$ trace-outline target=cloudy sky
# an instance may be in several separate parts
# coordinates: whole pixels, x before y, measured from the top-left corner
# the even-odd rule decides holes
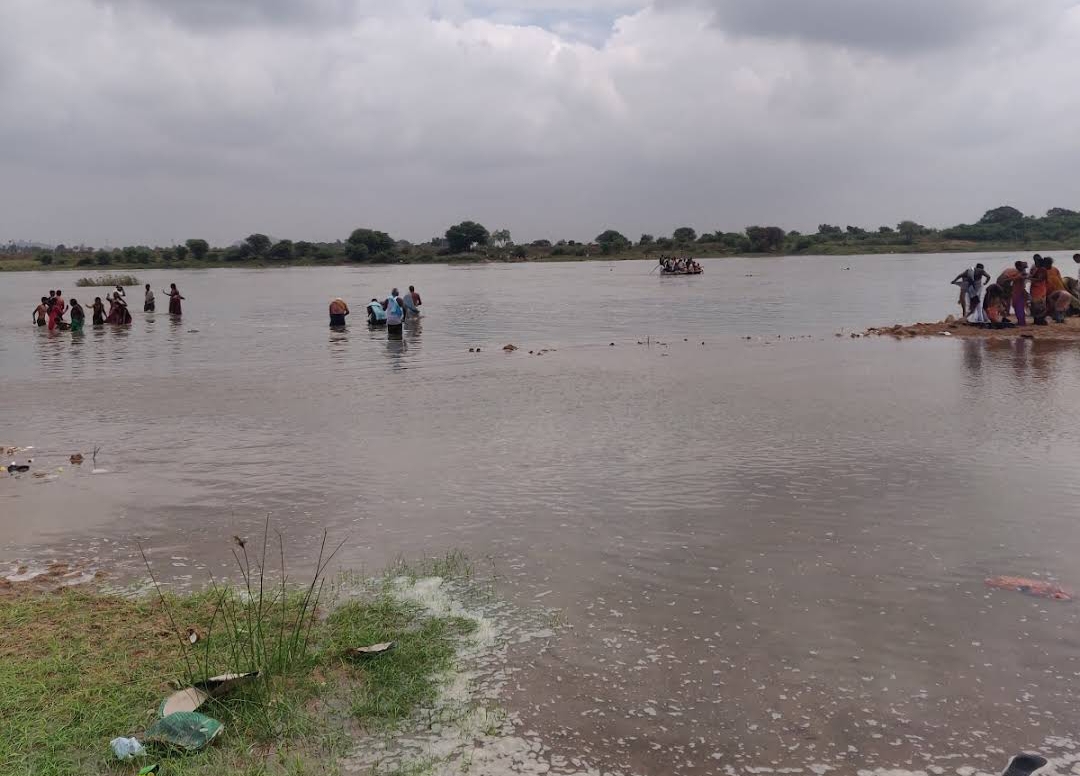
[[[1037,214],[1052,206],[1080,206],[1080,0],[312,0],[0,0],[0,238],[95,244],[167,244],[197,235],[222,245],[257,231],[294,239],[338,239],[357,226],[371,226],[410,240],[424,240],[467,218],[511,230],[516,239],[592,237],[605,228],[662,234],[684,224],[711,231],[764,223],[811,231],[824,222],[872,227],[911,218],[936,226],[977,219],[985,209],[1007,203]]]

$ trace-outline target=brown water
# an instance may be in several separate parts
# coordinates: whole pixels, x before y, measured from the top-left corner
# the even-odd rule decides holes
[[[0,478],[0,560],[83,559],[120,576],[138,573],[136,540],[152,548],[160,570],[193,582],[230,568],[228,536],[256,534],[267,512],[284,531],[295,564],[311,560],[323,529],[346,540],[342,565],[378,569],[394,558],[459,549],[494,566],[505,595],[523,607],[557,607],[568,626],[547,648],[531,652],[508,703],[556,749],[607,770],[644,773],[853,772],[881,768],[999,771],[1007,753],[1029,746],[1069,753],[1080,710],[1071,693],[1080,675],[1077,605],[986,589],[983,579],[995,575],[1039,576],[1079,590],[1075,402],[1080,384],[1080,349],[1068,343],[854,340],[834,334],[877,324],[940,319],[956,301],[949,281],[972,257],[854,257],[707,261],[699,278],[657,278],[645,263],[138,273],[157,289],[174,280],[188,299],[182,321],[136,313],[133,327],[51,335],[29,325],[33,300],[59,283],[69,298],[89,296],[62,273],[0,276],[0,444],[26,444],[56,479]],[[426,317],[396,343],[362,325],[362,302],[410,281],[424,294]],[[343,334],[326,330],[325,301],[339,293],[351,301],[360,319]],[[67,464],[68,454],[98,445],[98,474]],[[1012,258],[982,257],[992,271]]]

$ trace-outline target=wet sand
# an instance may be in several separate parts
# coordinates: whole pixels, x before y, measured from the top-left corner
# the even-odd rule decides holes
[[[1060,324],[1051,322],[1046,326],[1037,326],[1030,324],[1025,326],[1001,329],[982,328],[959,321],[951,317],[936,323],[898,324],[886,327],[873,327],[866,330],[865,336],[889,336],[897,338],[930,337],[939,337],[946,336],[966,339],[987,340],[1014,339],[1019,338],[1049,341],[1080,341],[1080,317],[1066,318],[1065,322]]]

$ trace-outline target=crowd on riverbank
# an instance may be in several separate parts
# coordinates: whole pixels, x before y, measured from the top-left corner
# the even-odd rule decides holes
[[[368,325],[375,327],[386,326],[390,335],[400,334],[405,320],[419,318],[422,301],[414,286],[410,285],[407,293],[401,294],[395,286],[384,300],[380,301],[373,297],[366,307]],[[329,305],[330,328],[343,328],[346,324],[346,316],[352,314],[346,302],[340,298],[335,298]]]
[[[64,299],[62,289],[49,290],[48,296],[43,296],[33,311],[33,322],[40,327],[47,327],[49,331],[59,330],[82,331],[85,325],[86,309],[73,297],[69,303]],[[105,301],[98,295],[90,306],[93,326],[114,325],[130,325],[133,321],[129,308],[124,288],[118,285],[113,292],[106,294]],[[169,314],[176,316],[182,315],[182,302],[185,298],[180,293],[175,284],[170,284],[170,290],[161,292],[169,298]],[[145,285],[144,312],[154,312],[156,308],[156,299],[149,283]],[[108,313],[104,303],[108,301]],[[65,321],[65,314],[70,319]]]
[[[1021,259],[1002,271],[994,281],[981,263],[965,270],[952,280],[952,284],[960,287],[959,303],[964,321],[975,326],[998,329],[1026,325],[1029,312],[1034,326],[1046,326],[1050,322],[1063,323],[1066,316],[1080,315],[1080,278],[1064,277],[1055,265],[1053,258],[1034,254],[1031,266]],[[1073,256],[1074,263],[1080,264],[1080,253]],[[1014,314],[1015,324],[1009,317],[1010,312]],[[984,291],[983,282],[988,282]]]

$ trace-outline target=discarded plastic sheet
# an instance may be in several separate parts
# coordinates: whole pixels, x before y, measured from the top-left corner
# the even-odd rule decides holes
[[[396,642],[386,642],[369,646],[353,648],[347,650],[347,654],[352,656],[364,658],[376,656],[388,652],[395,646]]]
[[[159,717],[164,718],[176,713],[187,712],[194,712],[206,702],[210,697],[208,693],[193,687],[188,687],[172,694],[162,702],[159,708]]]
[[[200,636],[197,630],[193,628],[188,628],[187,635],[187,639],[190,644],[194,645],[200,640]]]
[[[138,772],[138,776],[147,776],[150,774],[155,774],[159,772],[160,766],[158,763],[155,763],[144,767]]]
[[[237,687],[250,682],[259,676],[259,671],[245,673],[229,673],[209,678],[203,681],[194,684],[194,688],[207,694],[212,697],[219,697],[231,691]]]
[[[135,738],[117,737],[110,742],[110,746],[117,759],[124,761],[130,760],[145,754],[145,750],[141,743]]]
[[[221,722],[196,712],[175,712],[154,723],[146,732],[144,738],[148,742],[171,746],[189,751],[201,751],[223,732],[224,727]]]

